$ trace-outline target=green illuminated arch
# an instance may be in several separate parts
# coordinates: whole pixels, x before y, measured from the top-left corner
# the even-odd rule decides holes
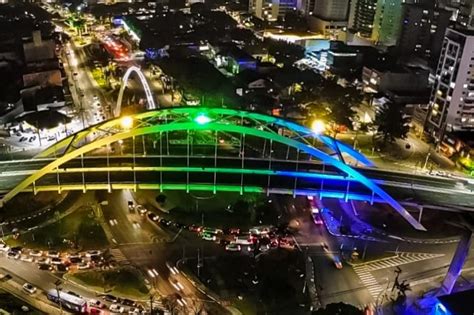
[[[160,111],[156,112],[148,112],[135,116],[135,118],[151,117],[159,113],[166,111],[176,114],[182,112],[186,113],[186,117],[180,121],[175,119],[172,123],[156,124],[145,126],[136,126],[134,129],[122,131],[96,140],[66,153],[44,167],[21,182],[13,189],[5,195],[1,201],[3,203],[8,201],[44,176],[57,168],[64,163],[89,152],[97,148],[105,146],[118,141],[138,136],[152,134],[175,131],[193,131],[204,130],[222,132],[228,132],[249,135],[270,140],[295,148],[337,168],[351,178],[359,182],[371,190],[383,200],[388,203],[414,227],[420,230],[426,229],[408,213],[408,211],[371,180],[367,178],[341,161],[332,157],[309,144],[302,141],[283,136],[270,130],[261,130],[257,128],[237,125],[228,123],[228,121],[220,121],[217,117],[212,115],[216,111],[199,108],[194,109],[184,108],[177,109]],[[219,112],[226,112],[232,115],[245,113],[244,114],[254,118],[258,121],[265,121],[269,123],[282,124],[292,124],[273,117],[258,114],[235,111],[231,110],[219,109]],[[212,119],[209,121],[201,122],[194,119],[203,113]],[[119,120],[114,120],[115,124]]]

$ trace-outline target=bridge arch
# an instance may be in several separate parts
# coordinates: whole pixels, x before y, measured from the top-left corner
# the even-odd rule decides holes
[[[174,121],[170,123],[166,123],[146,125],[141,125],[129,130],[121,130],[115,134],[111,134],[84,145],[64,154],[25,179],[3,197],[2,203],[6,202],[22,191],[32,185],[42,177],[58,168],[61,165],[75,158],[101,147],[123,140],[139,136],[177,131],[198,131],[205,130],[217,132],[222,132],[235,133],[245,135],[249,135],[276,142],[292,147],[313,157],[335,167],[352,179],[357,181],[369,189],[390,205],[415,228],[421,230],[426,230],[423,226],[407,212],[408,211],[375,183],[342,161],[337,159],[313,146],[309,142],[304,142],[301,138],[297,139],[285,136],[264,128],[258,128],[241,125],[233,124],[218,119],[201,122],[196,122],[196,115],[206,110],[202,108],[190,110],[193,114],[187,116],[180,121]],[[290,125],[293,129],[299,125],[292,126],[292,123],[274,117],[252,113],[230,110],[229,114],[244,114],[250,117],[259,118],[264,121]],[[184,112],[187,108],[179,108],[177,109],[166,110],[170,113]],[[136,116],[142,118],[148,116],[152,116],[153,112],[146,112]],[[304,127],[298,126],[301,132],[307,131]],[[211,114],[214,109],[207,109]],[[223,109],[218,109],[217,112],[222,112]],[[326,137],[321,141],[325,143]]]
[[[121,85],[117,100],[116,106],[114,110],[114,116],[119,117],[121,113],[121,108],[123,99],[123,95],[126,87],[128,83],[129,78],[132,73],[136,73],[137,74],[145,92],[147,101],[147,110],[153,110],[157,108],[149,85],[147,80],[144,74],[139,67],[132,66],[127,69],[122,79]]]

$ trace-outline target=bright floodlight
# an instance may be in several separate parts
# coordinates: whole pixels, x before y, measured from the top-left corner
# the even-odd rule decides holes
[[[319,120],[314,120],[311,126],[312,131],[316,133],[316,134],[320,134],[324,132],[326,128],[325,123],[323,121]]]
[[[127,129],[129,129],[133,127],[133,118],[129,116],[126,116],[121,119],[121,124],[122,128]]]
[[[201,125],[203,125],[208,123],[212,120],[209,117],[204,114],[200,114],[193,120],[197,123]]]

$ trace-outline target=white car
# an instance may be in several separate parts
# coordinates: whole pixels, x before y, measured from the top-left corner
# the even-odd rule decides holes
[[[90,264],[88,263],[83,263],[85,262],[78,264],[77,267],[79,270],[89,269],[90,268]]]
[[[10,247],[7,245],[3,243],[0,243],[0,251],[7,252],[10,250]]]
[[[90,299],[88,302],[89,307],[101,308],[105,308],[106,306],[105,304],[98,300],[94,299]]]
[[[34,294],[37,290],[37,288],[31,284],[30,283],[26,283],[23,285],[23,289],[30,294]]]
[[[53,258],[58,258],[60,257],[60,253],[57,251],[48,251],[47,254],[48,257]]]
[[[33,262],[33,257],[32,257],[25,255],[21,255],[20,260],[26,262]]]
[[[92,256],[96,256],[101,254],[101,251],[99,250],[90,250],[86,252],[86,257],[90,258]]]
[[[241,251],[241,246],[239,244],[231,243],[225,246],[226,251],[230,251],[237,252]]]
[[[44,253],[40,250],[31,250],[29,253],[30,256],[37,257],[41,257],[43,254]]]
[[[142,205],[137,205],[136,208],[137,212],[142,215],[146,214],[148,210]]]
[[[113,304],[111,305],[110,305],[109,309],[111,313],[123,313],[124,311],[124,307],[121,306],[117,304]]]
[[[128,312],[128,314],[132,315],[145,314],[145,311],[139,308],[134,307],[136,308],[131,308]]]
[[[7,257],[10,259],[18,259],[20,258],[20,254],[19,252],[10,250],[7,254]]]

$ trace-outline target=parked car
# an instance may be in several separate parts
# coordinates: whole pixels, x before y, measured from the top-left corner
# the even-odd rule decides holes
[[[125,305],[126,306],[136,306],[136,302],[129,299],[122,299],[121,304]]]
[[[32,257],[25,255],[21,255],[20,260],[22,261],[29,262],[33,262],[33,257]]]
[[[334,264],[337,269],[342,269],[343,267],[342,263],[339,257],[337,256],[335,256],[334,259]]]
[[[52,258],[51,260],[51,264],[56,265],[62,264],[62,260],[59,258]]]
[[[41,257],[43,254],[44,253],[40,250],[30,250],[29,255],[35,257]]]
[[[54,268],[49,264],[44,263],[40,263],[39,262],[38,267],[40,270],[45,270],[50,271]]]
[[[37,290],[37,288],[31,284],[30,283],[26,283],[22,286],[23,290],[24,290],[30,294],[34,294]]]
[[[49,251],[47,252],[47,256],[51,258],[58,258],[60,257],[60,253],[57,251],[56,251],[52,250],[54,251]]]
[[[101,308],[101,309],[106,307],[106,305],[100,301],[95,299],[92,299],[88,301],[88,304],[90,307]]]
[[[119,298],[118,298],[115,296],[110,294],[106,294],[105,296],[104,294],[104,299],[109,302],[115,303],[119,303]]]
[[[7,245],[3,243],[0,243],[0,251],[7,252],[10,250],[10,247]]]
[[[109,308],[110,312],[115,313],[123,313],[125,311],[124,307],[121,306],[117,304],[112,304]]]
[[[7,256],[8,258],[13,259],[19,259],[20,257],[20,253],[16,251],[10,250],[9,252],[8,250]]]
[[[90,250],[88,251],[87,251],[85,256],[89,258],[92,256],[94,256],[101,255],[101,251],[99,250]]]

